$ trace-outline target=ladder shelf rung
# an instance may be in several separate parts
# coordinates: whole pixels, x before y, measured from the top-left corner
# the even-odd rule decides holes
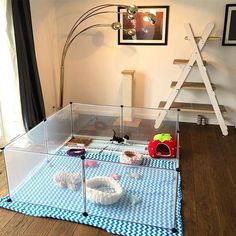
[[[173,64],[186,64],[190,61],[187,59],[175,59],[173,62]],[[203,62],[205,66],[207,63],[204,59]],[[193,63],[196,64],[196,63],[197,62]]]
[[[181,111],[190,112],[207,113],[215,113],[213,108],[211,104],[207,104],[191,103],[173,102],[171,106],[171,109],[181,109]],[[161,101],[159,105],[159,108],[164,108],[166,101]],[[226,110],[224,106],[223,105],[219,105],[221,112],[226,112]]]
[[[184,82],[181,88],[187,89],[200,90],[206,90],[205,84],[204,83],[196,82]],[[171,86],[171,88],[174,88],[176,86],[177,82],[178,81],[172,81]],[[214,91],[215,89],[215,85],[211,83],[211,85],[213,89]]]
[[[211,41],[216,40],[221,40],[221,37],[219,36],[209,36],[207,40]],[[203,38],[200,36],[197,36],[193,37],[197,40],[199,40]],[[186,37],[183,39],[188,40],[189,39],[188,36],[184,36]]]

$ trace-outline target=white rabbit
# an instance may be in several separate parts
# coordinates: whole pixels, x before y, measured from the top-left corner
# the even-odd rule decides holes
[[[61,188],[67,188],[73,191],[77,191],[78,190],[80,186],[81,180],[80,174],[76,173],[71,173],[62,171],[57,173],[53,175],[53,180],[56,185]]]

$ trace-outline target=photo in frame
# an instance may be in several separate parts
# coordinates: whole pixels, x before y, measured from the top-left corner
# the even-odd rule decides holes
[[[224,29],[223,34],[222,45],[225,46],[231,46],[236,45],[236,4],[228,4],[226,5],[225,16]]]
[[[133,20],[128,19],[128,15],[125,8],[118,7],[118,20],[123,26],[124,29],[133,29],[137,32],[134,36],[130,36],[125,30],[118,30],[118,44],[121,45],[167,45],[168,33],[169,6],[138,6],[139,11],[135,15]],[[153,13],[156,17],[156,21],[153,25],[148,19],[148,13]]]

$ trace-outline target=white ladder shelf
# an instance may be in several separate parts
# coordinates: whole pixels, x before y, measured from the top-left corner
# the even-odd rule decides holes
[[[184,111],[214,113],[217,119],[223,135],[228,135],[228,130],[223,117],[222,112],[226,112],[224,106],[219,106],[214,89],[215,91],[215,86],[211,83],[207,71],[206,66],[207,62],[203,60],[201,52],[206,43],[208,39],[211,40],[215,40],[219,37],[211,37],[210,35],[214,27],[214,23],[208,23],[201,37],[195,37],[190,24],[186,22],[185,27],[187,34],[188,35],[184,38],[189,41],[192,47],[192,53],[189,60],[182,59],[178,59],[174,60],[173,64],[186,64],[183,69],[178,81],[172,81],[171,87],[174,87],[169,97],[166,102],[161,101],[159,108],[163,108],[165,110],[160,111],[156,120],[155,125],[156,130],[160,126],[168,110],[172,108],[176,108]],[[211,104],[202,104],[184,103],[180,103],[174,102],[181,88],[189,89],[202,90],[206,90],[208,94]],[[203,83],[193,82],[185,82],[192,68],[195,63],[197,64]]]

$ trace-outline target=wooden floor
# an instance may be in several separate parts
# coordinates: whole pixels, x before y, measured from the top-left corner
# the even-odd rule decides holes
[[[218,127],[219,126],[198,126],[194,124],[181,124],[181,163],[182,177],[183,199],[182,210],[185,235],[194,236],[208,235],[216,236],[220,235],[231,236],[236,235],[236,129],[231,127],[229,136],[223,138]],[[22,235],[26,236],[45,235],[64,235],[68,236],[72,235],[91,236],[104,236],[111,235],[102,230],[87,226],[63,221],[48,219],[31,217],[0,209],[0,236]],[[0,196],[4,196],[7,192],[5,170],[2,155],[0,158]]]

